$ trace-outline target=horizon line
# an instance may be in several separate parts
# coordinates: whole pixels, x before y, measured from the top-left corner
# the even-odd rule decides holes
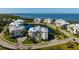
[[[79,14],[79,13],[33,13],[35,12],[31,13],[27,13],[19,12],[21,13],[17,12],[18,13],[14,12],[16,13],[0,13],[1,14]]]

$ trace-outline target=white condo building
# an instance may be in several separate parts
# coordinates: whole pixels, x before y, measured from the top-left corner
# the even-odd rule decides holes
[[[67,30],[73,34],[79,34],[79,24],[72,24],[67,26]]]
[[[41,23],[42,19],[38,18],[35,18],[34,21],[34,23],[38,24]]]
[[[44,19],[44,23],[52,23],[52,19],[48,18],[46,19]]]
[[[9,25],[9,31],[12,35],[14,37],[18,37],[23,36],[23,32],[25,29],[24,25],[23,27],[22,25],[24,21],[20,19],[16,19],[18,20],[13,20]]]
[[[39,26],[35,27],[33,27],[28,30],[28,33],[30,37],[37,40],[42,40],[40,39],[44,40],[48,39],[48,28],[43,27]]]
[[[60,26],[67,25],[70,23],[68,22],[67,22],[62,19],[57,19],[55,22],[56,26]]]

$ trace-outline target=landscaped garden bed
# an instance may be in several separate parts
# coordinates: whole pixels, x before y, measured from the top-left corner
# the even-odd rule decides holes
[[[16,43],[17,43],[17,39],[12,37],[8,30],[9,29],[7,29],[3,36],[4,39],[11,42]]]

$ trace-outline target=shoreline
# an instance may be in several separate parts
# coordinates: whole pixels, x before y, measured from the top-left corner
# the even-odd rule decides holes
[[[25,17],[18,16],[20,15],[8,14],[0,14],[0,19],[7,18],[18,19],[19,18],[25,20],[33,20],[34,18],[35,17],[31,18],[33,17],[26,18],[28,17],[25,18]],[[65,20],[71,23],[79,23],[79,19],[63,19]],[[55,20],[57,19],[53,18],[52,17],[52,21],[54,19]],[[42,18],[40,19],[44,19],[46,18]],[[60,18],[62,19],[64,18]],[[40,17],[39,16],[39,18],[40,18]]]

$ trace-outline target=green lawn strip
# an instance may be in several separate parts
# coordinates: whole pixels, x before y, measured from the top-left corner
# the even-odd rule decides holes
[[[10,49],[5,47],[0,45],[0,50],[12,50]]]
[[[7,49],[0,46],[0,50],[5,50]]]
[[[70,32],[66,30],[64,31],[68,32],[71,36],[79,38],[79,35],[70,33]]]
[[[71,42],[67,43],[59,45],[52,46],[43,48],[35,49],[36,50],[79,50],[79,44],[74,42]]]
[[[52,24],[47,24],[47,27],[53,30],[54,30],[54,36],[55,36],[59,39],[63,39],[68,38],[65,34],[59,31],[60,28]]]
[[[11,44],[15,44],[15,42],[13,42],[10,39],[6,38],[6,36],[3,36],[3,38],[2,39],[7,42]],[[3,39],[4,38],[4,39]]]
[[[7,41],[7,42],[12,44],[17,43],[17,39],[11,37],[9,33],[6,31],[3,35],[4,40]]]
[[[31,40],[25,39],[23,43],[24,44],[34,44]]]
[[[79,35],[77,34],[71,34],[74,36],[78,38],[79,38]]]

